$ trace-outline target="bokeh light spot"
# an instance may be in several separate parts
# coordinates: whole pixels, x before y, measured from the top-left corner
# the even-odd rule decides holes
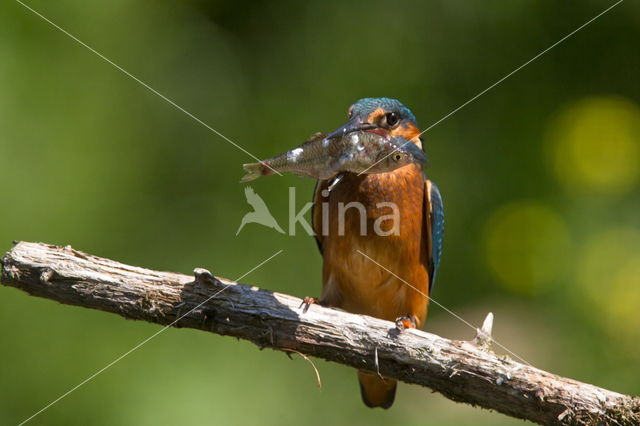
[[[609,334],[619,337],[624,341],[638,343],[640,335],[640,231],[633,228],[618,227],[604,231],[592,237],[586,242],[578,263],[578,278],[579,294],[583,295],[582,300],[586,299],[587,305],[584,307],[588,314],[596,315],[596,323],[605,329]]]
[[[550,127],[548,135],[548,146],[554,173],[559,180],[573,190],[595,190],[619,193],[629,190],[637,181],[640,163],[640,109],[634,104],[624,99],[615,97],[589,97],[577,102],[560,112]]]
[[[554,210],[543,204],[533,201],[521,201],[508,204],[496,210],[486,223],[484,238],[486,260],[489,268],[501,284],[507,289],[516,293],[532,295],[545,290],[562,271],[570,250],[571,243],[568,230],[563,220]]]

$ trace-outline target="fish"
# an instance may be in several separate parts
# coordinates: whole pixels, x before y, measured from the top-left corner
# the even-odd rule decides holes
[[[399,136],[390,138],[379,134],[365,131],[359,131],[350,133],[338,138],[327,138],[325,134],[316,133],[300,146],[274,157],[259,162],[243,164],[243,168],[246,173],[241,179],[241,183],[252,181],[260,177],[282,172],[289,172],[300,176],[323,180],[331,179],[337,175],[346,172],[369,174],[389,172],[412,163],[423,165],[426,161],[426,157],[423,151],[415,144]]]

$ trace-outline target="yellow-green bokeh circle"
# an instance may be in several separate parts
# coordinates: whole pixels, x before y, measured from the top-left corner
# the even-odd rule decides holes
[[[595,190],[619,193],[627,191],[638,181],[640,162],[640,109],[633,103],[623,98],[602,96],[585,98],[569,106],[560,112],[550,126],[548,140],[550,163],[557,179],[571,189],[587,191]]]
[[[588,239],[580,253],[577,264],[577,291],[587,313],[594,316],[595,322],[611,334],[620,337],[626,341],[637,343],[640,338],[640,230],[633,228],[617,227],[600,232]]]
[[[558,213],[544,204],[533,201],[519,201],[502,206],[491,215],[486,224],[484,235],[484,251],[488,268],[503,287],[513,292],[523,294],[535,294],[545,290],[559,275],[565,268],[571,245],[569,233],[566,225]]]

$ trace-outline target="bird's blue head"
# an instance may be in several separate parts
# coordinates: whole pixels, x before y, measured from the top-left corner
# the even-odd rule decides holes
[[[414,114],[398,100],[383,97],[381,98],[363,98],[354,103],[349,109],[348,114],[349,120],[346,124],[327,136],[329,138],[338,137],[351,132],[358,131],[370,131],[388,137],[393,137],[400,136],[419,144],[420,131]]]

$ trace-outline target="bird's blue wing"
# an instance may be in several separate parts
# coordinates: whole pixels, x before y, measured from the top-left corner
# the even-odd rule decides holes
[[[438,187],[432,182],[428,180],[425,183],[425,203],[428,215],[427,217],[430,241],[430,248],[429,252],[430,256],[429,267],[429,294],[434,284],[441,257],[444,234],[444,211],[442,198]]]

